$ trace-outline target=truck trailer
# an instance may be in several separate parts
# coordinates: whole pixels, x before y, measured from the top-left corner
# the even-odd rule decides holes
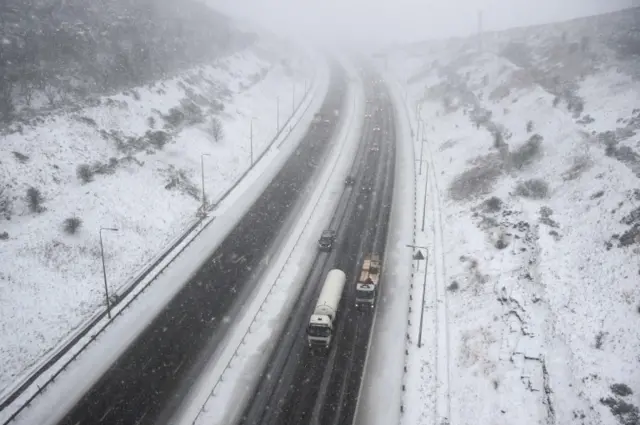
[[[329,348],[334,328],[337,311],[342,295],[346,279],[346,275],[342,270],[336,269],[332,269],[328,273],[323,285],[320,295],[310,319],[307,331],[308,343],[310,348],[319,347]]]
[[[366,306],[373,308],[375,304],[375,300],[377,296],[381,269],[381,262],[378,254],[368,254],[365,257],[360,275],[356,284],[355,307]]]

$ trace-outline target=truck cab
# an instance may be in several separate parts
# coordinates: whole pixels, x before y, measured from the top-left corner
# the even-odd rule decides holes
[[[330,345],[333,330],[331,321],[329,317],[325,315],[314,315],[311,316],[307,331],[309,347],[312,348],[321,347],[328,348]]]

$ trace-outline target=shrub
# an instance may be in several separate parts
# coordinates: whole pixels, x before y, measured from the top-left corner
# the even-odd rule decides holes
[[[526,125],[526,130],[529,134],[533,129],[533,122],[530,120],[529,120]]]
[[[92,181],[93,179],[93,171],[91,167],[87,164],[80,164],[77,168],[76,172],[78,179],[79,179],[84,183],[88,183]]]
[[[540,148],[543,137],[538,134],[534,134],[528,139],[526,143],[510,154],[510,165],[516,169],[520,169],[529,164],[540,155],[541,150]]]
[[[16,151],[13,151],[12,153],[17,160],[22,163],[25,163],[29,160],[29,156],[28,156]]]
[[[147,123],[149,127],[153,128],[155,126],[155,122],[156,122],[154,117],[153,116],[149,116],[147,119]]]
[[[147,131],[146,135],[150,143],[158,149],[162,149],[165,144],[171,139],[168,133],[163,131]]]
[[[488,212],[496,212],[501,210],[503,203],[501,199],[497,197],[494,196],[490,198],[483,202],[484,210]]]
[[[9,237],[8,232],[4,231],[5,232],[0,233],[0,240],[8,240]]]
[[[526,181],[519,183],[516,188],[516,194],[523,197],[533,199],[542,199],[548,197],[548,184],[544,180],[538,179],[531,179]]]
[[[45,210],[42,206],[43,199],[40,190],[34,187],[28,187],[26,194],[26,200],[28,205],[31,212],[35,213],[39,213]]]
[[[75,234],[82,224],[82,220],[80,218],[76,217],[72,217],[65,219],[63,223],[63,228],[65,232],[66,233],[71,235]]]
[[[610,388],[613,393],[617,395],[625,397],[626,396],[633,394],[633,392],[630,387],[625,384],[612,384]]]
[[[11,209],[12,205],[11,200],[6,190],[6,188],[0,187],[0,218],[4,217],[5,219],[9,220],[11,216]]]
[[[176,127],[183,123],[185,119],[185,115],[181,109],[179,108],[174,108],[176,107],[170,109],[168,115],[164,116],[164,118],[170,126]]]
[[[494,140],[494,146],[495,148],[499,148],[505,145],[503,134],[499,131],[495,131],[493,134]]]
[[[554,107],[557,107],[559,105],[560,101],[560,97],[558,96],[557,96],[553,99],[553,103],[552,103]]]
[[[453,281],[447,288],[447,290],[451,292],[455,292],[459,289],[459,285],[457,281]]]
[[[222,123],[219,118],[215,117],[213,117],[210,123],[210,132],[215,141],[217,142],[221,141],[224,137],[224,133],[222,125]]]
[[[605,333],[601,331],[596,335],[595,340],[595,348],[597,349],[601,349],[603,344],[604,334]]]

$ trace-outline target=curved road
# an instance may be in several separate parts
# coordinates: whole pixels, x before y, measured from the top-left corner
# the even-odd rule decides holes
[[[279,233],[295,206],[299,194],[305,189],[316,169],[322,163],[336,126],[335,109],[342,110],[346,88],[345,73],[334,65],[329,91],[320,112],[331,121],[313,124],[297,149],[263,194],[205,264],[107,372],[63,419],[60,425],[92,424],[126,425],[154,423],[168,405],[178,405],[185,392],[178,390],[189,386],[189,379],[198,373],[203,350],[210,349],[221,339],[228,326],[224,318],[238,309],[251,292],[252,273]]]

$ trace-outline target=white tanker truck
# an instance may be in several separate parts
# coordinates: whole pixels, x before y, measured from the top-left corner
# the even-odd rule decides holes
[[[323,285],[321,292],[313,313],[310,318],[307,333],[309,347],[322,347],[329,348],[333,332],[338,306],[340,302],[346,280],[346,276],[344,272],[338,269],[332,269],[328,273]]]

